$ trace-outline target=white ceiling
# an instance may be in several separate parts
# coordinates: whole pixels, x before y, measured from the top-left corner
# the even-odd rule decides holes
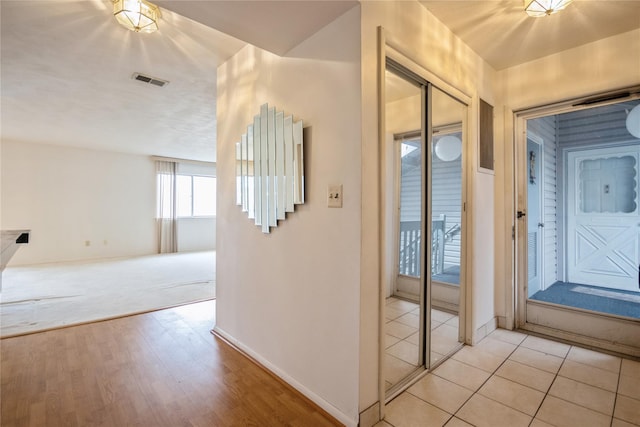
[[[283,54],[357,3],[353,1],[251,1],[175,0],[158,2],[162,7],[161,31],[151,34],[137,34],[124,29],[113,19],[110,0],[1,0],[0,4],[1,22],[1,133],[3,139],[26,141],[209,161],[215,161],[215,107],[217,66],[234,54],[248,42],[278,54]],[[433,1],[421,0],[423,4],[497,70],[598,39],[640,27],[640,1],[576,1],[560,14],[538,19],[528,18],[522,9],[522,0]],[[170,81],[164,88],[147,85],[130,78],[135,71]]]
[[[355,5],[357,1],[250,1],[164,1],[159,31],[152,34],[136,34],[120,26],[112,15],[111,0],[1,0],[0,5],[1,17],[2,139],[25,141],[208,161],[215,161],[216,123],[216,68],[249,41],[265,49],[282,54]],[[130,78],[135,71],[171,82],[163,88],[141,83]],[[214,26],[240,37],[235,38],[212,28]],[[180,10],[182,16],[169,9]]]
[[[2,138],[114,151],[215,161],[215,121],[216,67],[246,44],[231,37],[169,11],[164,10],[160,31],[152,34],[140,34],[132,32],[119,25],[113,16],[111,1],[2,1],[1,6]],[[170,81],[168,85],[162,88],[136,81],[130,78],[135,71]]]
[[[300,1],[284,0],[241,0],[217,0],[213,1],[191,0],[163,0],[154,2],[163,8],[167,8],[177,13],[242,40],[253,45],[282,56],[302,41],[306,39],[347,11],[358,4],[358,0],[304,0]]]
[[[422,4],[496,70],[500,70],[614,35],[640,28],[640,0],[575,0],[565,9],[553,15],[540,18],[529,17],[524,11],[524,0],[419,0]]]

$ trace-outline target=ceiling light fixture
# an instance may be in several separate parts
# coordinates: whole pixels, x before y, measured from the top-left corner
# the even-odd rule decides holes
[[[160,17],[160,9],[155,5],[145,0],[113,0],[114,8],[114,15],[120,24],[132,31],[150,33],[158,30],[158,21]]]
[[[524,0],[525,10],[528,15],[534,17],[542,17],[550,15],[555,13],[565,8],[573,0]]]

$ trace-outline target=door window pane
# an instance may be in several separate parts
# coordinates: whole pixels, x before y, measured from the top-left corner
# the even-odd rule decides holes
[[[633,156],[624,156],[581,161],[579,174],[580,186],[580,209],[582,213],[630,213],[635,212],[637,205],[635,200],[637,196],[636,161]]]

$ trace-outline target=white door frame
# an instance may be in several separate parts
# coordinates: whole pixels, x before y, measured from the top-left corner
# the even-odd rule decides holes
[[[513,186],[514,243],[513,272],[514,310],[513,317],[516,328],[594,347],[640,357],[640,345],[637,338],[640,327],[640,321],[618,316],[578,309],[545,302],[528,300],[524,285],[527,279],[526,248],[526,240],[527,226],[525,218],[518,219],[516,213],[520,211],[526,211],[526,143],[527,139],[526,126],[527,120],[589,108],[595,105],[586,103],[580,104],[579,100],[570,100],[558,104],[535,108],[514,113],[514,157]],[[598,106],[620,102],[615,99],[596,104]],[[639,94],[631,98],[640,98]]]
[[[415,301],[419,303],[421,293],[420,289],[421,283],[420,277],[416,277],[401,275],[399,271],[400,234],[401,206],[402,180],[402,164],[401,145],[406,140],[420,140],[421,144],[420,149],[425,150],[424,137],[420,134],[414,138],[408,139],[393,139],[394,167],[394,194],[393,201],[394,205],[393,214],[394,231],[393,235],[395,245],[394,272],[391,288],[391,295],[395,295]],[[421,165],[421,202],[426,193],[424,188],[425,179],[423,165]],[[407,134],[413,134],[417,132],[407,132]],[[412,288],[408,292],[406,288]],[[421,217],[420,222],[425,220]],[[421,252],[421,257],[425,256]]]
[[[403,44],[395,42],[394,37],[379,26],[378,31],[378,86],[379,96],[378,135],[381,158],[385,158],[384,148],[385,144],[385,81],[384,76],[387,57],[456,99],[467,107],[463,123],[463,153],[469,153],[468,139],[472,128],[470,125],[472,108],[471,109],[472,97],[452,86],[442,79],[419,65],[409,57],[401,53],[402,49],[397,48]],[[470,268],[467,258],[466,235],[468,229],[467,216],[467,191],[468,169],[472,166],[467,156],[463,157],[462,176],[462,234],[463,243],[461,249],[460,296],[459,317],[460,321],[459,338],[464,342],[471,342],[471,329],[472,316],[466,314],[470,310],[472,297],[467,272]],[[384,266],[388,266],[389,254],[385,252],[395,246],[387,243],[380,252],[381,275],[380,279],[379,306],[381,307],[378,326],[379,339],[378,360],[383,361],[385,354],[384,317],[386,279],[388,280]],[[385,406],[391,396],[386,395],[382,363],[379,361],[378,393],[380,405],[379,417],[384,418]],[[386,217],[383,204],[379,225],[381,235],[385,235],[385,227],[388,227],[390,218]],[[421,375],[415,377],[405,385],[405,389],[429,371],[425,370]],[[431,234],[431,224],[429,220],[422,228],[427,230],[427,235]],[[423,271],[431,271],[428,258],[423,264]],[[429,136],[431,132],[430,123],[424,123],[423,128]],[[430,316],[426,316],[425,326],[430,330]],[[380,191],[384,192],[384,176],[381,176]],[[425,351],[430,354],[429,343],[425,343]],[[431,138],[428,136],[426,146],[431,147]],[[430,275],[421,274],[424,279],[430,280]],[[426,305],[430,307],[429,294],[426,299]],[[431,218],[430,208],[425,217]],[[431,150],[426,150],[427,156],[431,156]]]

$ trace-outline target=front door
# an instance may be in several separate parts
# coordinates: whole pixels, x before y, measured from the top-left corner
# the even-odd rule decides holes
[[[638,166],[640,158],[640,144],[624,147],[594,149],[568,153],[568,201],[567,230],[568,234],[567,251],[567,282],[586,284],[624,290],[638,290],[638,262],[640,251],[640,215],[638,189]]]

